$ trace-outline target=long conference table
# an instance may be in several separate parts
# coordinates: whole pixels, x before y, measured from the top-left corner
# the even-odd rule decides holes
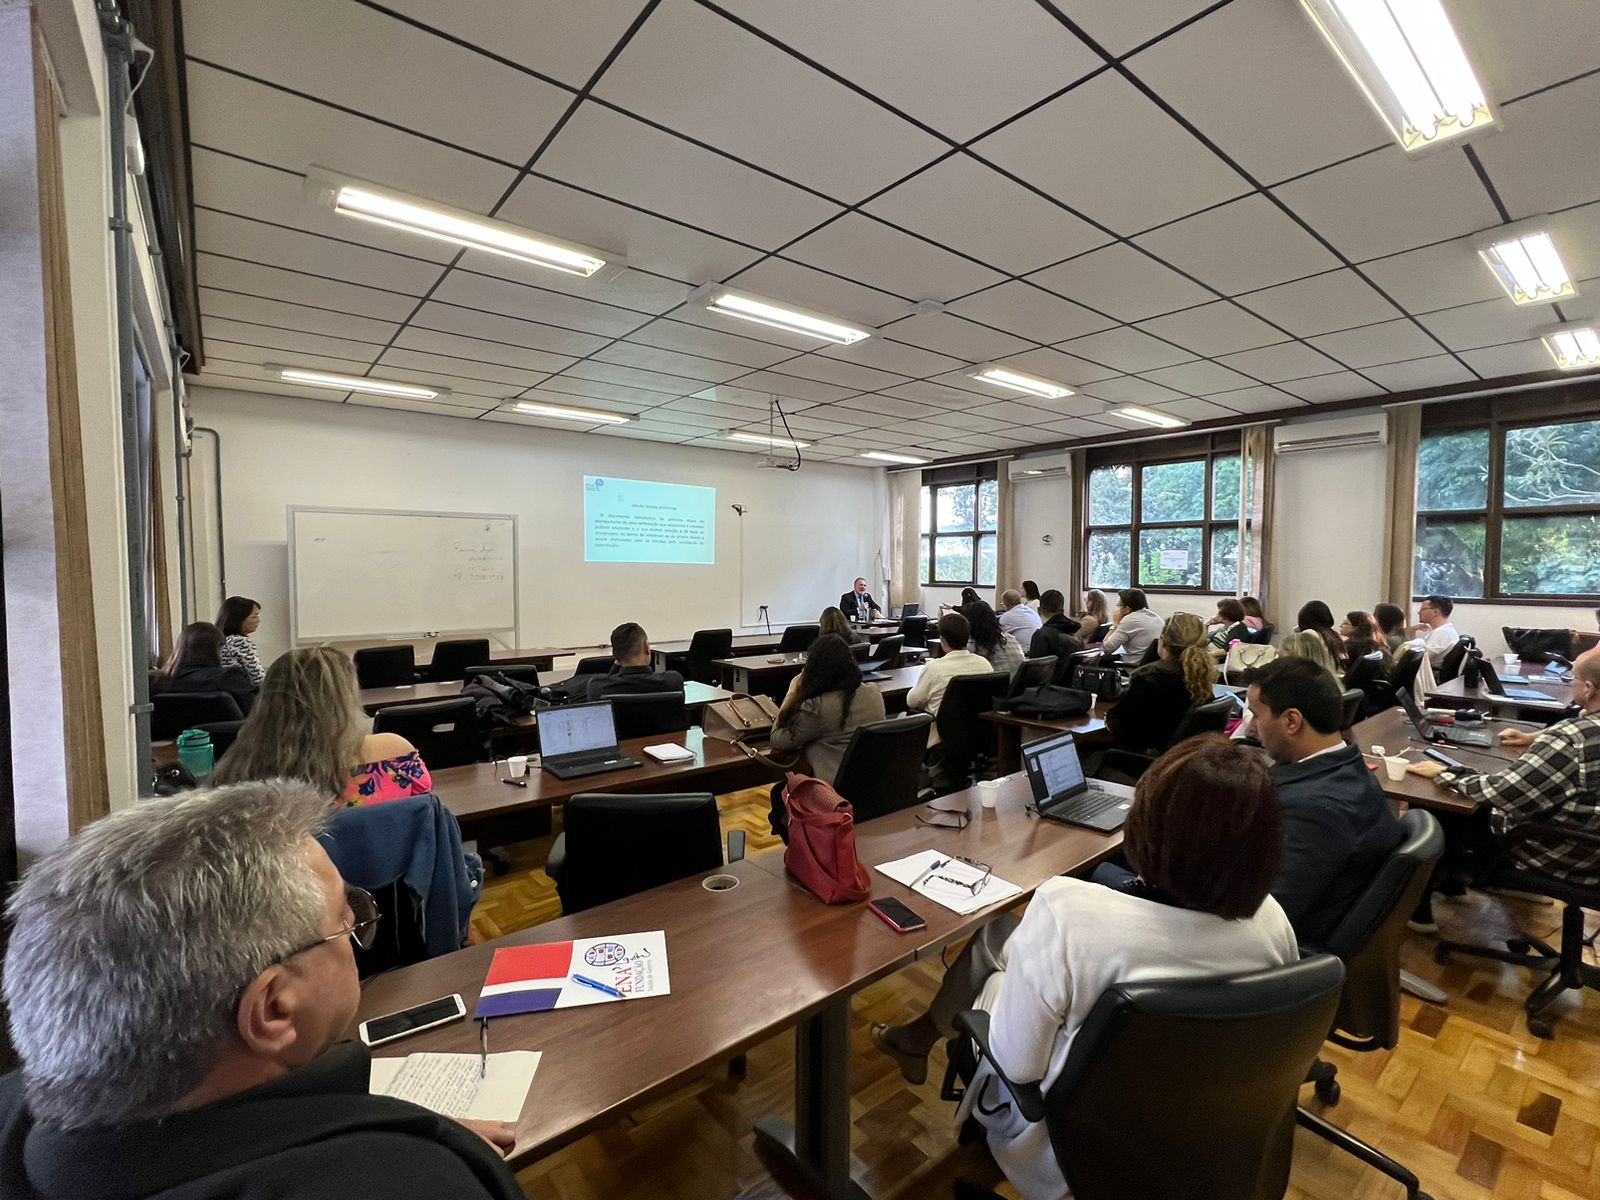
[[[1565,711],[1573,703],[1573,686],[1571,680],[1535,675],[1525,683],[1502,683],[1508,691],[1523,690],[1538,693],[1538,698],[1494,694],[1484,687],[1468,688],[1463,677],[1458,677],[1438,685],[1426,695],[1430,704],[1454,708],[1475,707],[1481,710],[1523,710],[1553,719]]]
[[[775,653],[783,641],[784,629],[780,628],[774,632],[735,636],[732,640],[733,655],[744,656]],[[687,654],[691,644],[689,640],[674,640],[651,644],[653,663],[656,670],[675,669]],[[853,627],[874,643],[891,634],[898,633],[900,621],[881,620]]]
[[[756,1124],[758,1144],[795,1170],[824,1196],[863,1200],[866,1194],[850,1179],[850,1017],[854,993],[969,934],[997,911],[1024,902],[1041,883],[1064,873],[1083,873],[1117,850],[1122,838],[1037,819],[1024,810],[1031,793],[1023,776],[1004,778],[996,809],[982,809],[976,789],[939,798],[939,807],[967,806],[973,821],[962,831],[918,825],[919,806],[857,825],[857,853],[869,867],[929,848],[959,854],[992,866],[994,875],[1022,888],[1021,896],[963,917],[872,871],[873,896],[899,898],[926,920],[926,929],[898,935],[861,904],[826,906],[787,877],[780,853],[770,852],[714,872],[734,875],[739,885],[723,892],[705,889],[703,874],[366,981],[357,1022],[458,991],[472,1009],[495,948],[658,929],[666,932],[672,989],[671,996],[493,1019],[489,1028],[489,1051],[536,1050],[544,1054],[516,1127],[510,1166],[517,1169],[651,1101],[787,1027],[797,1030],[794,1122],[768,1117]],[[469,1020],[417,1035],[389,1052],[479,1053],[479,1030]]]

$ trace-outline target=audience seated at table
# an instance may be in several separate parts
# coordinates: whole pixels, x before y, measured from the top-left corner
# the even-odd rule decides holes
[[[1149,609],[1146,595],[1142,589],[1130,588],[1118,592],[1118,605],[1113,615],[1115,624],[1102,643],[1105,654],[1111,654],[1120,650],[1125,663],[1138,665],[1163,628],[1161,618]]]
[[[906,698],[907,709],[936,715],[949,681],[958,676],[991,673],[994,669],[990,662],[968,648],[971,628],[967,618],[958,612],[947,612],[938,619],[937,627],[942,653],[927,663]],[[938,744],[939,738],[936,725],[930,732],[930,746]]]
[[[970,626],[969,650],[987,660],[992,671],[1014,672],[1024,659],[1023,650],[1014,636],[1004,631],[994,610],[986,603],[980,600],[964,606],[962,612]]]
[[[1042,594],[1035,580],[1023,580],[1021,590],[1025,603],[1035,611],[1039,612],[1041,608]]]
[[[1342,671],[1347,662],[1347,653],[1343,638],[1337,632],[1330,607],[1323,601],[1314,600],[1302,605],[1297,615],[1296,624],[1298,632],[1313,632],[1324,642],[1331,663],[1335,669]]]
[[[222,603],[216,622],[224,637],[220,658],[224,666],[237,666],[244,670],[253,686],[259,686],[266,672],[249,637],[259,628],[261,610],[258,602],[247,597],[230,596]]]
[[[1208,633],[1207,642],[1213,650],[1225,653],[1233,642],[1244,639],[1251,631],[1246,622],[1246,615],[1241,601],[1230,596],[1217,601],[1217,614],[1207,623]]]
[[[831,606],[822,611],[819,620],[819,638],[831,635],[840,637],[849,645],[856,645],[868,641],[866,635],[850,623],[842,610],[837,607]]]
[[[1112,620],[1110,602],[1105,592],[1098,589],[1091,589],[1083,594],[1083,610],[1073,615],[1080,625],[1080,634],[1086,645],[1092,645],[1101,643],[1100,630]]]
[[[1115,747],[1139,752],[1165,749],[1191,707],[1213,701],[1217,670],[1205,644],[1205,628],[1197,615],[1178,612],[1165,623],[1159,635],[1157,661],[1134,669],[1126,692],[1108,712],[1105,719]]]
[[[1379,655],[1378,661],[1385,673],[1392,667],[1393,659],[1386,642],[1380,633],[1375,618],[1362,610],[1350,610],[1339,629],[1345,641],[1346,657],[1353,670],[1356,663],[1370,655]]]
[[[1453,609],[1453,602],[1449,597],[1435,594],[1427,597],[1420,603],[1418,613],[1421,622],[1413,628],[1413,636],[1422,638],[1424,648],[1432,665],[1437,668],[1445,656],[1460,640],[1460,635],[1450,620]]]
[[[1040,613],[1024,600],[1022,592],[1016,589],[1006,589],[999,597],[1000,610],[998,616],[1001,629],[1017,640],[1019,645],[1027,643],[1042,623]]]
[[[256,686],[242,667],[235,665],[224,665],[221,658],[225,638],[218,626],[207,622],[196,622],[188,625],[180,632],[175,646],[165,665],[150,678],[151,695],[174,693],[226,693],[234,699],[242,714],[249,714],[256,700]]]
[[[628,622],[614,628],[610,637],[613,661],[607,673],[589,677],[585,698],[592,701],[612,696],[683,691],[684,677],[677,671],[654,671],[652,664],[652,651],[645,631],[638,623]]]
[[[371,1054],[357,1041],[345,1041],[361,997],[353,945],[371,946],[379,917],[371,896],[347,887],[314,836],[326,815],[326,795],[302,784],[275,780],[137,802],[94,823],[34,864],[10,900],[11,936],[4,963],[4,988],[20,1070],[0,1079],[0,1180],[8,1200],[175,1196],[199,1200],[247,1196],[294,1200],[520,1200],[523,1193],[501,1158],[514,1142],[509,1124],[450,1120],[408,1102],[368,1094]]]
[[[1065,876],[1042,883],[1023,916],[1002,912],[985,924],[952,964],[927,1012],[906,1025],[872,1027],[871,1037],[913,1084],[926,1079],[927,1055],[937,1041],[954,1035],[953,1018],[972,1007],[991,1013],[991,1047],[1000,1069],[1011,1079],[1048,1088],[1062,1069],[1079,1028],[1108,985],[1152,979],[1201,978],[1283,965],[1299,957],[1294,929],[1268,889],[1277,871],[1283,839],[1281,812],[1266,762],[1258,752],[1211,735],[1188,740],[1171,750],[1141,776],[1124,833],[1123,849],[1139,883],[1127,891]],[[1063,1197],[1067,1187],[1044,1124],[1022,1119],[987,1059],[970,1083],[957,1118],[975,1117],[985,1129],[989,1148],[1017,1190],[1027,1197]]]
[[[1065,601],[1062,593],[1054,588],[1042,593],[1040,600],[1041,627],[1033,633],[1028,649],[1028,657],[1035,658],[1053,655],[1058,658],[1056,682],[1067,683],[1073,665],[1071,656],[1084,650],[1080,624],[1063,613]]]
[[[333,807],[379,802],[432,791],[432,778],[418,751],[400,734],[371,732],[371,719],[362,711],[354,665],[349,657],[333,647],[311,647],[290,651],[276,660],[267,671],[257,708],[244,723],[233,745],[218,763],[211,782],[222,784],[283,777],[308,781]]]
[[[1372,612],[1380,637],[1392,658],[1398,658],[1401,650],[1409,640],[1407,628],[1407,618],[1405,610],[1401,607],[1391,603],[1383,602],[1375,605]]]
[[[1313,662],[1338,688],[1343,689],[1343,677],[1333,666],[1325,643],[1317,632],[1307,632],[1288,633],[1281,640],[1277,650],[1277,661],[1298,659]],[[1239,724],[1230,731],[1230,736],[1236,739],[1253,738],[1253,715],[1247,706]],[[1253,671],[1244,678],[1254,679]]]

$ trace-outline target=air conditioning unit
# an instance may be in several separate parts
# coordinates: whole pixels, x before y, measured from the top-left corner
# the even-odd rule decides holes
[[[1274,450],[1276,454],[1283,454],[1379,445],[1386,445],[1388,440],[1388,418],[1385,412],[1359,416],[1281,425],[1274,428]]]
[[[1070,474],[1071,460],[1070,452],[1013,459],[1008,460],[1008,475],[1011,482],[1016,483],[1028,482],[1041,479],[1066,477]]]

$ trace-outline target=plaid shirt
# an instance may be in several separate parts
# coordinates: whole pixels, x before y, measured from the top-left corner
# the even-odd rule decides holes
[[[1437,777],[1463,795],[1491,805],[1491,826],[1499,833],[1524,822],[1562,823],[1600,832],[1600,715],[1600,711],[1557,722],[1541,733],[1513,765],[1495,775],[1448,771]],[[1584,886],[1600,885],[1600,850],[1563,842],[1547,843],[1534,838],[1513,851],[1515,863],[1528,869]]]

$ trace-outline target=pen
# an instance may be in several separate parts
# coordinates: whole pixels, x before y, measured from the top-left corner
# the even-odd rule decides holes
[[[500,782],[507,785],[526,788],[527,784],[526,780],[518,779],[502,778]]]
[[[624,998],[624,993],[615,987],[608,985],[581,975],[575,974],[569,977],[577,983],[616,998]]]
[[[943,861],[935,860],[909,885],[913,891],[928,879],[936,870],[940,869],[948,864],[948,860]]]
[[[486,1064],[488,1049],[488,1018],[480,1018],[481,1047],[480,1054],[480,1079],[486,1078]]]

